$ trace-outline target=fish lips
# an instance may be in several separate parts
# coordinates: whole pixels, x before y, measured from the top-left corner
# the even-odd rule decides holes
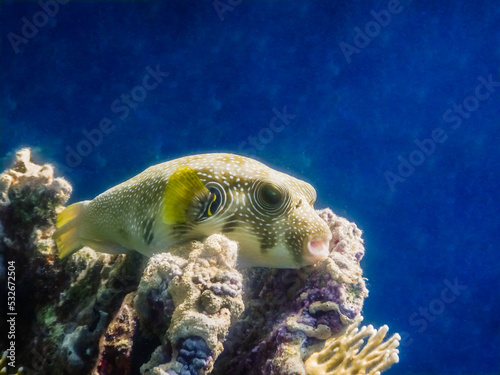
[[[328,237],[328,235],[321,236],[315,235],[307,239],[304,243],[304,249],[305,259],[308,264],[313,264],[322,259],[329,256],[330,250],[330,242],[332,238],[331,233]]]

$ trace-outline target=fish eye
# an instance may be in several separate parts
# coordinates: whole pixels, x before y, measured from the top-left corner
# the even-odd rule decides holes
[[[208,217],[213,216],[218,210],[220,206],[222,199],[222,195],[218,189],[214,187],[213,187],[209,189],[211,194],[209,200],[209,204],[208,204],[206,212]]]
[[[263,203],[270,206],[275,206],[281,203],[282,202],[283,194],[278,188],[271,184],[266,184],[261,188],[260,193],[260,197]]]
[[[207,219],[215,215],[223,208],[225,201],[225,194],[223,188],[219,185],[215,183],[210,182],[205,185],[208,190],[208,192],[206,196],[203,200],[199,213],[197,216],[197,221],[202,221]]]
[[[263,215],[276,217],[282,214],[289,207],[290,201],[290,196],[286,187],[285,187],[280,184],[268,181],[256,180],[252,187],[249,197],[252,203],[253,208],[258,212]]]

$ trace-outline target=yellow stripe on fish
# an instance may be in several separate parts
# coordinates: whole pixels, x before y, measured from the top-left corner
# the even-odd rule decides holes
[[[58,216],[57,229],[54,235],[61,259],[87,245],[97,251],[109,253],[123,253],[133,249],[147,256],[166,251],[170,246],[194,240],[202,240],[212,234],[220,233],[239,243],[238,262],[239,266],[258,266],[280,268],[295,268],[314,263],[328,254],[331,233],[326,223],[318,216],[313,207],[317,194],[310,184],[270,168],[256,160],[232,154],[215,153],[188,156],[153,166],[131,179],[108,190],[90,201],[79,202],[69,206]]]

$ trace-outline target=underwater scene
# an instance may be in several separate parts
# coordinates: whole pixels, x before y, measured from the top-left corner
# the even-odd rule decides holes
[[[67,0],[0,1],[0,374],[185,375],[500,375],[500,174],[500,8],[496,1],[325,0],[89,1]]]

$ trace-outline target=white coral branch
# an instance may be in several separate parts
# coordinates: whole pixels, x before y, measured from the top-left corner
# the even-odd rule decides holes
[[[398,350],[399,342],[401,338],[399,334],[395,334],[385,342],[383,341],[388,331],[388,327],[384,325],[378,331],[371,325],[357,329],[362,319],[358,319],[351,325],[348,328],[344,335],[332,338],[326,341],[324,349],[311,355],[305,362],[306,375],[378,375],[383,371],[387,369],[395,363],[399,363]],[[365,342],[366,336],[369,339]]]

